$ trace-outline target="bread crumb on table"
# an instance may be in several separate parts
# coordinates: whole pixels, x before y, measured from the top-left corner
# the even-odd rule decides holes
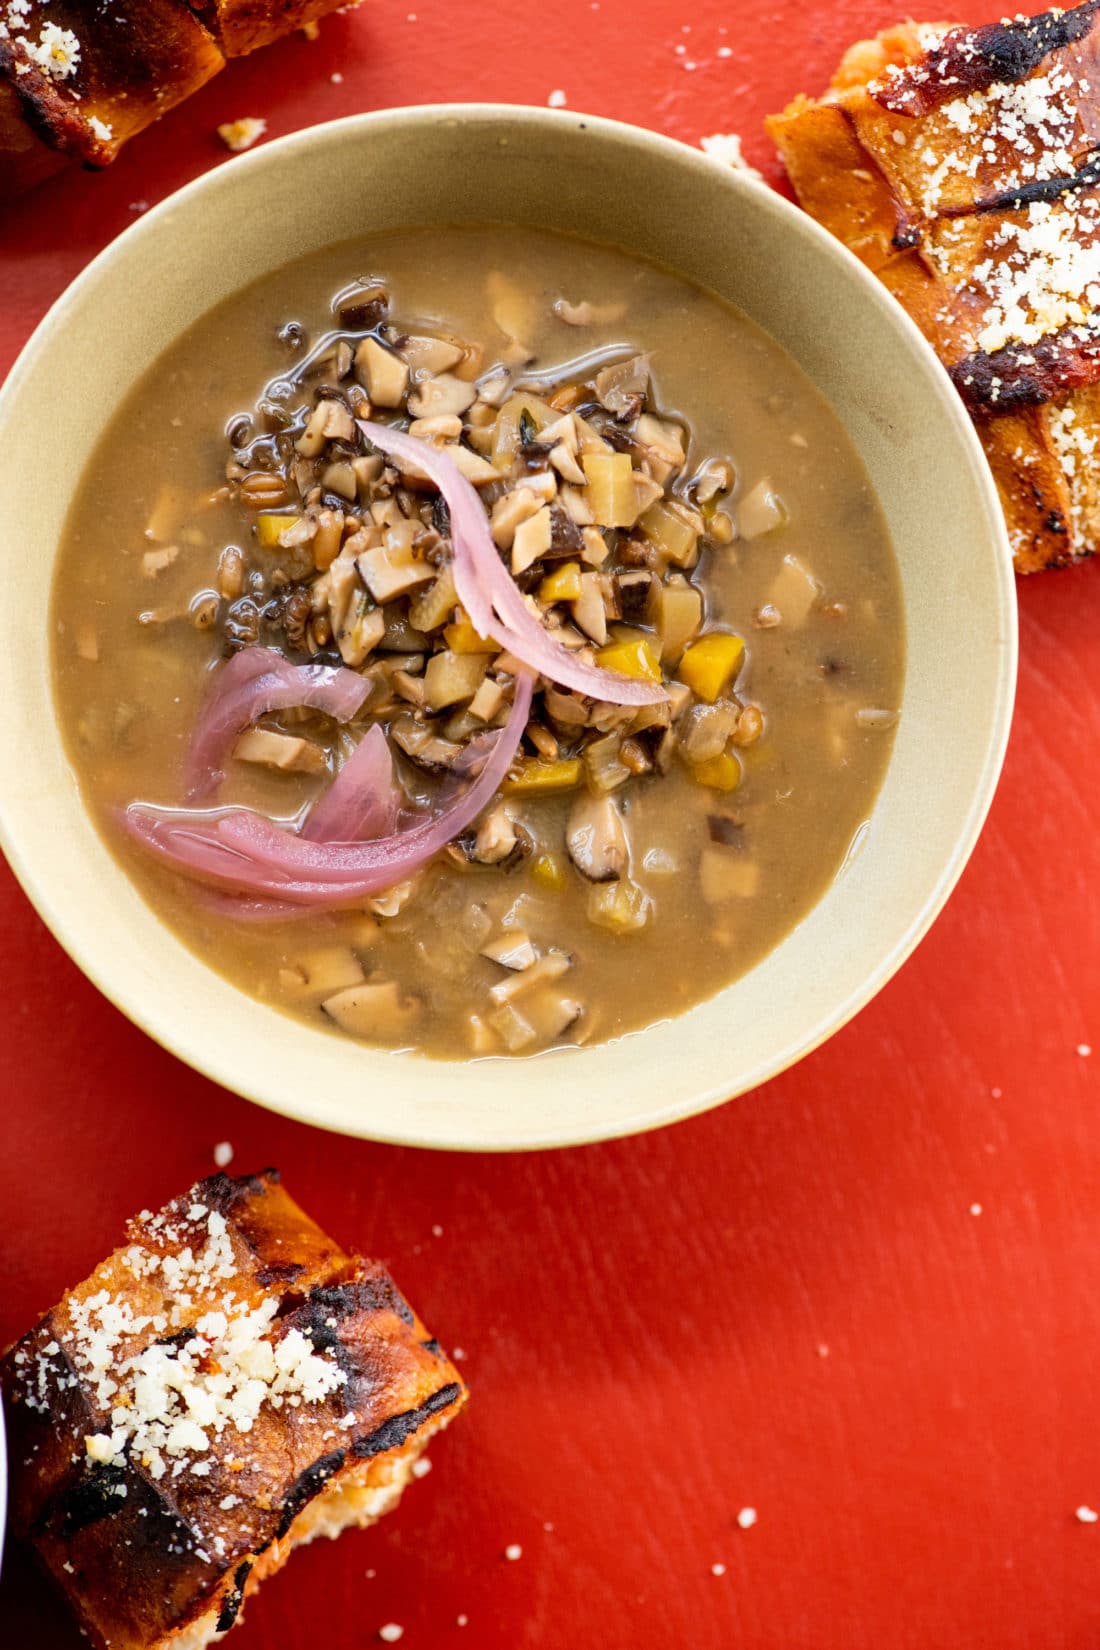
[[[241,152],[250,148],[263,136],[267,128],[266,120],[256,117],[243,117],[233,121],[221,124],[217,128],[218,136],[227,148],[233,152]]]

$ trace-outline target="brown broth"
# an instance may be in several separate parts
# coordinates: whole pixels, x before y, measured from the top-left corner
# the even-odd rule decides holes
[[[438,1057],[470,1054],[469,1018],[503,974],[474,944],[477,908],[519,924],[540,948],[561,947],[575,959],[564,985],[585,1011],[563,1041],[603,1041],[677,1014],[728,984],[772,949],[821,897],[870,813],[893,744],[891,728],[860,725],[857,710],[899,706],[904,670],[904,627],[897,569],[881,514],[860,461],[835,417],[785,351],[725,302],[670,272],[613,249],[535,231],[493,227],[390,234],[328,249],[277,271],[211,311],[156,361],[105,431],[78,489],[58,559],[51,630],[58,713],[79,786],[107,841],[166,925],[237,986],[315,1024],[328,1024],[316,993],[285,981],[305,955],[345,944],[423,1003],[416,1030],[402,1040]],[[225,427],[284,366],[275,331],[292,318],[315,336],[333,328],[330,297],[361,275],[384,279],[403,325],[415,317],[478,341],[493,338],[485,273],[503,268],[533,297],[538,371],[612,344],[651,352],[658,405],[689,425],[693,460],[714,454],[734,460],[740,497],[767,476],[790,513],[786,525],[766,536],[708,551],[697,574],[710,615],[745,635],[749,655],[738,689],[765,710],[766,736],[742,754],[743,781],[731,795],[700,786],[678,760],[667,775],[633,779],[618,793],[633,836],[634,876],[654,902],[652,918],[640,932],[617,936],[587,918],[588,887],[570,865],[562,891],[539,887],[529,859],[511,871],[434,862],[400,914],[385,920],[348,913],[256,928],[209,910],[194,889],[121,839],[112,811],[139,797],[171,806],[182,801],[181,763],[221,638],[193,627],[186,614],[196,590],[215,584],[218,552],[250,531],[238,504],[199,505],[220,483],[227,455]],[[740,825],[738,856],[758,868],[756,892],[711,903],[703,897],[698,870],[715,815]],[[234,765],[219,799],[291,816],[317,788],[317,781]],[[753,626],[787,554],[798,556],[825,593],[801,625]],[[177,560],[154,578],[143,576],[144,529],[168,486],[181,500]],[[522,820],[537,844],[560,854],[568,796],[522,803]],[[560,297],[626,305],[624,319],[573,329],[552,314]]]

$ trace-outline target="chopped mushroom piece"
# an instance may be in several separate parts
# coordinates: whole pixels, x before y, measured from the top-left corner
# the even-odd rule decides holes
[[[483,818],[477,830],[472,857],[482,864],[501,864],[512,856],[518,845],[518,834],[514,823],[506,807],[500,804],[490,810]]]
[[[437,376],[425,378],[409,394],[407,404],[409,412],[417,419],[429,419],[452,415],[461,415],[469,408],[477,397],[476,386],[448,373],[442,373]]]
[[[306,986],[310,992],[319,995],[332,992],[364,982],[363,968],[357,956],[348,946],[331,946],[319,949],[302,958],[300,965]]]
[[[409,366],[401,357],[388,350],[373,337],[368,337],[361,342],[356,350],[355,369],[358,380],[365,387],[372,402],[378,407],[395,408],[402,405],[409,383]]]
[[[570,860],[589,881],[600,883],[619,880],[629,868],[629,848],[625,824],[620,809],[612,796],[587,796],[580,797],[572,807],[566,828],[566,842]]]
[[[415,370],[436,374],[447,373],[465,359],[466,347],[452,339],[418,335],[409,335],[403,338],[399,352]]]
[[[240,735],[233,746],[233,756],[238,760],[286,772],[296,772],[315,775],[325,770],[327,763],[326,753],[310,740],[264,729],[253,728]]]
[[[325,1013],[343,1030],[353,1035],[387,1043],[401,1042],[408,1038],[420,1017],[422,1004],[418,998],[404,996],[396,982],[374,980],[351,986],[325,999],[321,1005]]]
[[[504,1004],[531,991],[535,986],[551,983],[566,973],[572,965],[572,958],[565,952],[551,948],[537,962],[490,987],[489,996],[496,1005]]]
[[[552,309],[555,316],[566,324],[575,327],[586,327],[592,325],[609,324],[622,318],[626,312],[626,304],[621,302],[597,305],[587,300],[574,304],[561,297],[553,304]]]
[[[481,948],[481,955],[514,972],[522,972],[533,966],[539,958],[528,934],[514,929],[501,935]]]
[[[644,353],[625,361],[615,363],[601,370],[595,377],[596,393],[602,405],[617,417],[626,420],[634,417],[641,409],[649,382],[651,356]]]
[[[512,544],[511,565],[513,573],[523,573],[551,548],[552,530],[551,514],[548,507],[544,506],[533,515],[522,521],[516,529]]]
[[[700,862],[700,883],[704,898],[710,903],[722,903],[730,899],[748,899],[755,895],[759,888],[760,870],[757,863],[734,850],[719,846],[707,846],[703,851]]]
[[[785,625],[796,628],[804,624],[823,593],[823,587],[794,554],[786,554],[768,590],[768,600],[759,611],[762,615],[766,609],[779,612]]]
[[[179,557],[179,548],[175,545],[169,545],[160,549],[148,550],[143,553],[141,558],[143,575],[148,578],[154,578],[173,564]]]

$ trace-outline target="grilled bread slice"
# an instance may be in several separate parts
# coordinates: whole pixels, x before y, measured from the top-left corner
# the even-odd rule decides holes
[[[0,1364],[12,1445],[11,1519],[68,1596],[91,1643],[103,1650],[199,1650],[235,1623],[249,1594],[303,1542],[374,1521],[397,1501],[428,1438],[451,1420],[467,1399],[462,1380],[380,1266],[345,1252],[302,1212],[270,1171],[241,1180],[215,1174],[154,1215],[146,1211],[130,1223],[126,1242],[7,1353]]]
[[[195,0],[193,7],[184,0],[0,0],[0,200],[16,194],[62,164],[50,156],[62,155],[94,170],[110,164],[124,143],[198,89],[224,66],[226,58],[246,54],[329,14],[342,0]]]
[[[970,411],[997,481],[1018,572],[1068,565],[1100,547],[1100,422],[1100,126],[1100,0],[1077,7],[977,28],[906,24],[850,48],[822,99],[801,96],[768,123],[801,204],[854,251],[903,304],[944,362]]]

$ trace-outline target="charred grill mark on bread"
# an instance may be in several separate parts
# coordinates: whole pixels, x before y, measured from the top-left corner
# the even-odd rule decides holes
[[[1004,412],[1023,407],[1043,405],[1057,397],[1100,380],[1100,337],[1085,335],[1071,327],[1029,346],[1010,345],[992,353],[974,352],[947,370],[969,410],[973,412]]]
[[[1054,9],[1030,18],[1012,18],[974,29],[954,28],[916,64],[902,67],[869,88],[876,102],[893,114],[915,117],[926,115],[946,101],[985,90],[995,84],[1013,84],[1025,80],[1048,56],[1081,40],[1091,28],[1100,4],[1100,0],[1086,0],[1085,4],[1066,11]]]
[[[451,1405],[460,1396],[461,1388],[458,1383],[449,1383],[435,1393],[419,1407],[390,1418],[369,1435],[353,1440],[352,1452],[358,1459],[366,1459],[400,1446],[418,1431],[425,1421]]]

